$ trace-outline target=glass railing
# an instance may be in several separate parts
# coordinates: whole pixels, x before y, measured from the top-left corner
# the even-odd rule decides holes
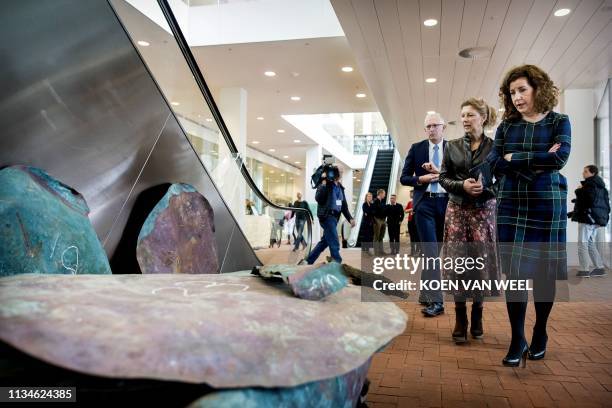
[[[395,148],[395,146],[390,134],[386,133],[387,134],[356,134],[354,137],[353,154],[359,155],[364,154],[368,154],[371,148],[375,146],[380,150],[391,150]]]
[[[272,258],[274,262],[296,262],[310,251],[312,238],[312,217],[309,211],[299,208],[292,208],[274,203],[265,196],[247,168],[245,143],[237,146],[212,95],[175,18],[167,2],[139,2],[139,10],[126,0],[110,0],[111,4],[178,121],[199,158],[235,219],[238,227],[255,250],[286,245],[289,235],[291,244],[297,239],[299,223],[295,219],[304,219],[303,237],[305,241],[296,251],[287,251]]]

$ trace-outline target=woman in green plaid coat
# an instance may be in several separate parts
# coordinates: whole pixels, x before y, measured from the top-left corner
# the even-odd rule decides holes
[[[505,109],[502,122],[497,129],[493,150],[488,158],[493,171],[500,180],[497,201],[497,228],[502,270],[507,279],[533,279],[533,290],[536,318],[531,345],[527,344],[524,331],[527,297],[527,291],[507,291],[506,296],[508,313],[512,329],[512,338],[508,353],[503,361],[503,365],[516,366],[528,356],[531,360],[544,358],[547,340],[546,327],[555,296],[555,279],[567,279],[567,263],[565,250],[567,213],[566,205],[567,193],[567,180],[559,172],[567,162],[570,152],[571,130],[568,116],[551,111],[558,101],[558,89],[543,70],[533,65],[524,65],[512,69],[504,77],[499,93]]]

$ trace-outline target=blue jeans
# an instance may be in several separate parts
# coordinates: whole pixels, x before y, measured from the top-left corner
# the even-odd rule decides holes
[[[440,250],[440,245],[443,241],[445,215],[448,198],[444,197],[433,198],[423,197],[419,203],[415,212],[415,217],[417,229],[421,245],[421,251],[427,257],[438,258]],[[420,297],[431,302],[443,302],[443,295],[441,290],[423,290]],[[440,281],[441,277],[439,268],[434,267],[422,270],[421,280],[433,281],[432,280]]]
[[[303,235],[304,226],[306,221],[305,219],[296,219],[295,226],[295,232],[297,233],[297,237],[294,242],[294,248],[296,251],[299,247],[299,246],[301,242],[305,246],[307,245]]]
[[[337,227],[338,219],[333,216],[329,216],[323,219],[319,219],[319,223],[323,229],[323,238],[319,241],[306,260],[308,264],[313,264],[324,250],[329,246],[332,259],[340,264],[342,260],[339,252],[340,246],[338,238]]]

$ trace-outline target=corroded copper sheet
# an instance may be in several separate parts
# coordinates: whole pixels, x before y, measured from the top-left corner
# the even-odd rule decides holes
[[[266,283],[261,278],[214,275],[199,276],[166,274],[144,275],[37,275],[27,274],[0,278],[0,339],[25,352],[53,364],[90,374],[126,378],[144,378],[207,383],[215,387],[292,386],[345,374],[365,363],[370,356],[405,329],[406,315],[392,303],[360,302],[360,287],[350,286],[320,301],[298,299],[279,287]]]

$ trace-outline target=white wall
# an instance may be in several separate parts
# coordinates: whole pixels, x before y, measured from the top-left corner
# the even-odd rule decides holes
[[[595,95],[593,89],[577,89],[575,90],[566,90],[561,97],[560,111],[568,115],[570,120],[572,133],[572,145],[570,157],[565,167],[561,172],[567,179],[568,183],[568,211],[572,211],[573,207],[572,199],[575,198],[574,190],[578,187],[582,178],[582,171],[585,165],[591,164],[595,164],[595,147],[594,120],[596,107],[594,103]],[[567,242],[577,242],[577,230],[578,224],[574,222],[568,222],[567,235]],[[570,265],[577,264],[577,262],[571,262],[573,254],[569,254]]]

